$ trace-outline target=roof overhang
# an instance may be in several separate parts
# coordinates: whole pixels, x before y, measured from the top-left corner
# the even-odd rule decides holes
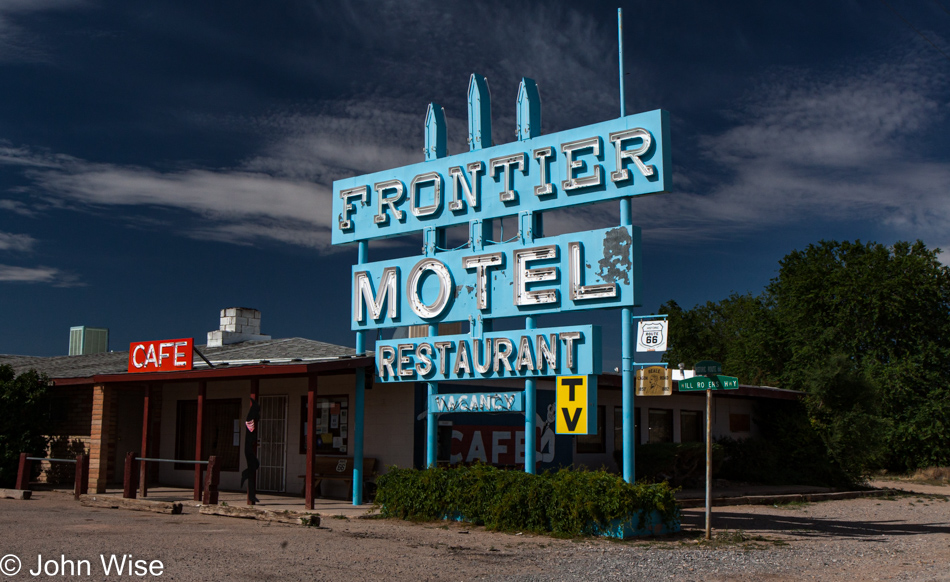
[[[343,357],[330,360],[307,363],[242,365],[238,366],[222,365],[213,368],[207,367],[177,372],[131,373],[101,374],[86,377],[58,378],[52,379],[55,386],[120,383],[182,382],[221,379],[233,379],[271,377],[293,377],[297,376],[345,374],[359,368],[374,368],[374,356],[363,356]]]

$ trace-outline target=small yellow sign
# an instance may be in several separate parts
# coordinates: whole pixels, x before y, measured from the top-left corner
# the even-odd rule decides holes
[[[596,434],[597,418],[597,391],[596,376],[559,376],[556,380],[556,417],[555,430],[556,434],[573,434],[577,435]]]
[[[637,371],[636,396],[670,396],[672,393],[672,379],[670,370],[661,366],[652,366]]]

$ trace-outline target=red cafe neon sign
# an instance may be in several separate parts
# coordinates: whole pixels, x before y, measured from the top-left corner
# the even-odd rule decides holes
[[[184,338],[130,343],[128,369],[129,373],[176,371],[191,370],[193,366],[193,338]]]

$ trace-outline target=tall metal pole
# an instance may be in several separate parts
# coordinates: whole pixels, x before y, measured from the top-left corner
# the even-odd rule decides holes
[[[534,378],[527,378],[525,381],[525,472],[531,474],[536,474],[536,462],[537,448],[535,422],[537,405],[536,404],[536,382]],[[534,315],[526,317],[526,329],[531,330],[536,329],[536,323]]]
[[[635,417],[632,354],[631,329],[632,325],[632,309],[626,307],[622,309],[621,318],[622,394],[623,434],[623,479],[630,484],[635,482]],[[631,215],[630,200],[625,198],[620,200],[620,216],[621,226],[627,226],[632,224]]]
[[[364,424],[365,369],[360,367],[355,370],[355,397],[353,414],[354,432],[353,453],[354,465],[353,472],[352,495],[353,505],[361,505],[363,494]],[[365,331],[356,331],[356,356],[361,356],[365,351]],[[358,246],[358,264],[363,264],[367,261],[368,247],[368,241],[359,241]],[[310,431],[315,430],[311,425]]]
[[[705,540],[711,540],[711,493],[712,471],[712,439],[711,434],[712,418],[711,414],[712,394],[712,389],[707,389],[706,392],[707,397],[706,402],[706,488],[705,511]]]
[[[437,466],[438,425],[438,416],[427,404],[427,423],[426,427],[427,431],[426,464],[427,467],[433,467]],[[427,402],[431,401],[431,396],[438,394],[438,382],[427,382],[427,394],[430,398],[427,398]],[[438,325],[428,325],[428,335],[430,337],[438,336]]]
[[[618,7],[618,38],[619,60],[619,78],[620,100],[620,107],[621,117],[625,116],[624,78],[623,42],[622,15],[622,9]]]
[[[623,477],[626,482],[635,483],[635,458],[634,449],[635,443],[634,394],[633,383],[631,329],[632,323],[632,309],[624,307],[621,314],[622,402],[623,428]],[[619,62],[620,116],[625,117],[623,46],[622,9],[618,7],[618,40]],[[621,198],[620,203],[620,221],[622,227],[632,225],[630,198]]]

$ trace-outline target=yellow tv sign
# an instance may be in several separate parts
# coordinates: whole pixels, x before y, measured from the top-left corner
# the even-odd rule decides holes
[[[593,375],[588,376],[558,376],[556,380],[556,417],[555,430],[556,434],[572,434],[576,435],[597,434],[597,378]]]

